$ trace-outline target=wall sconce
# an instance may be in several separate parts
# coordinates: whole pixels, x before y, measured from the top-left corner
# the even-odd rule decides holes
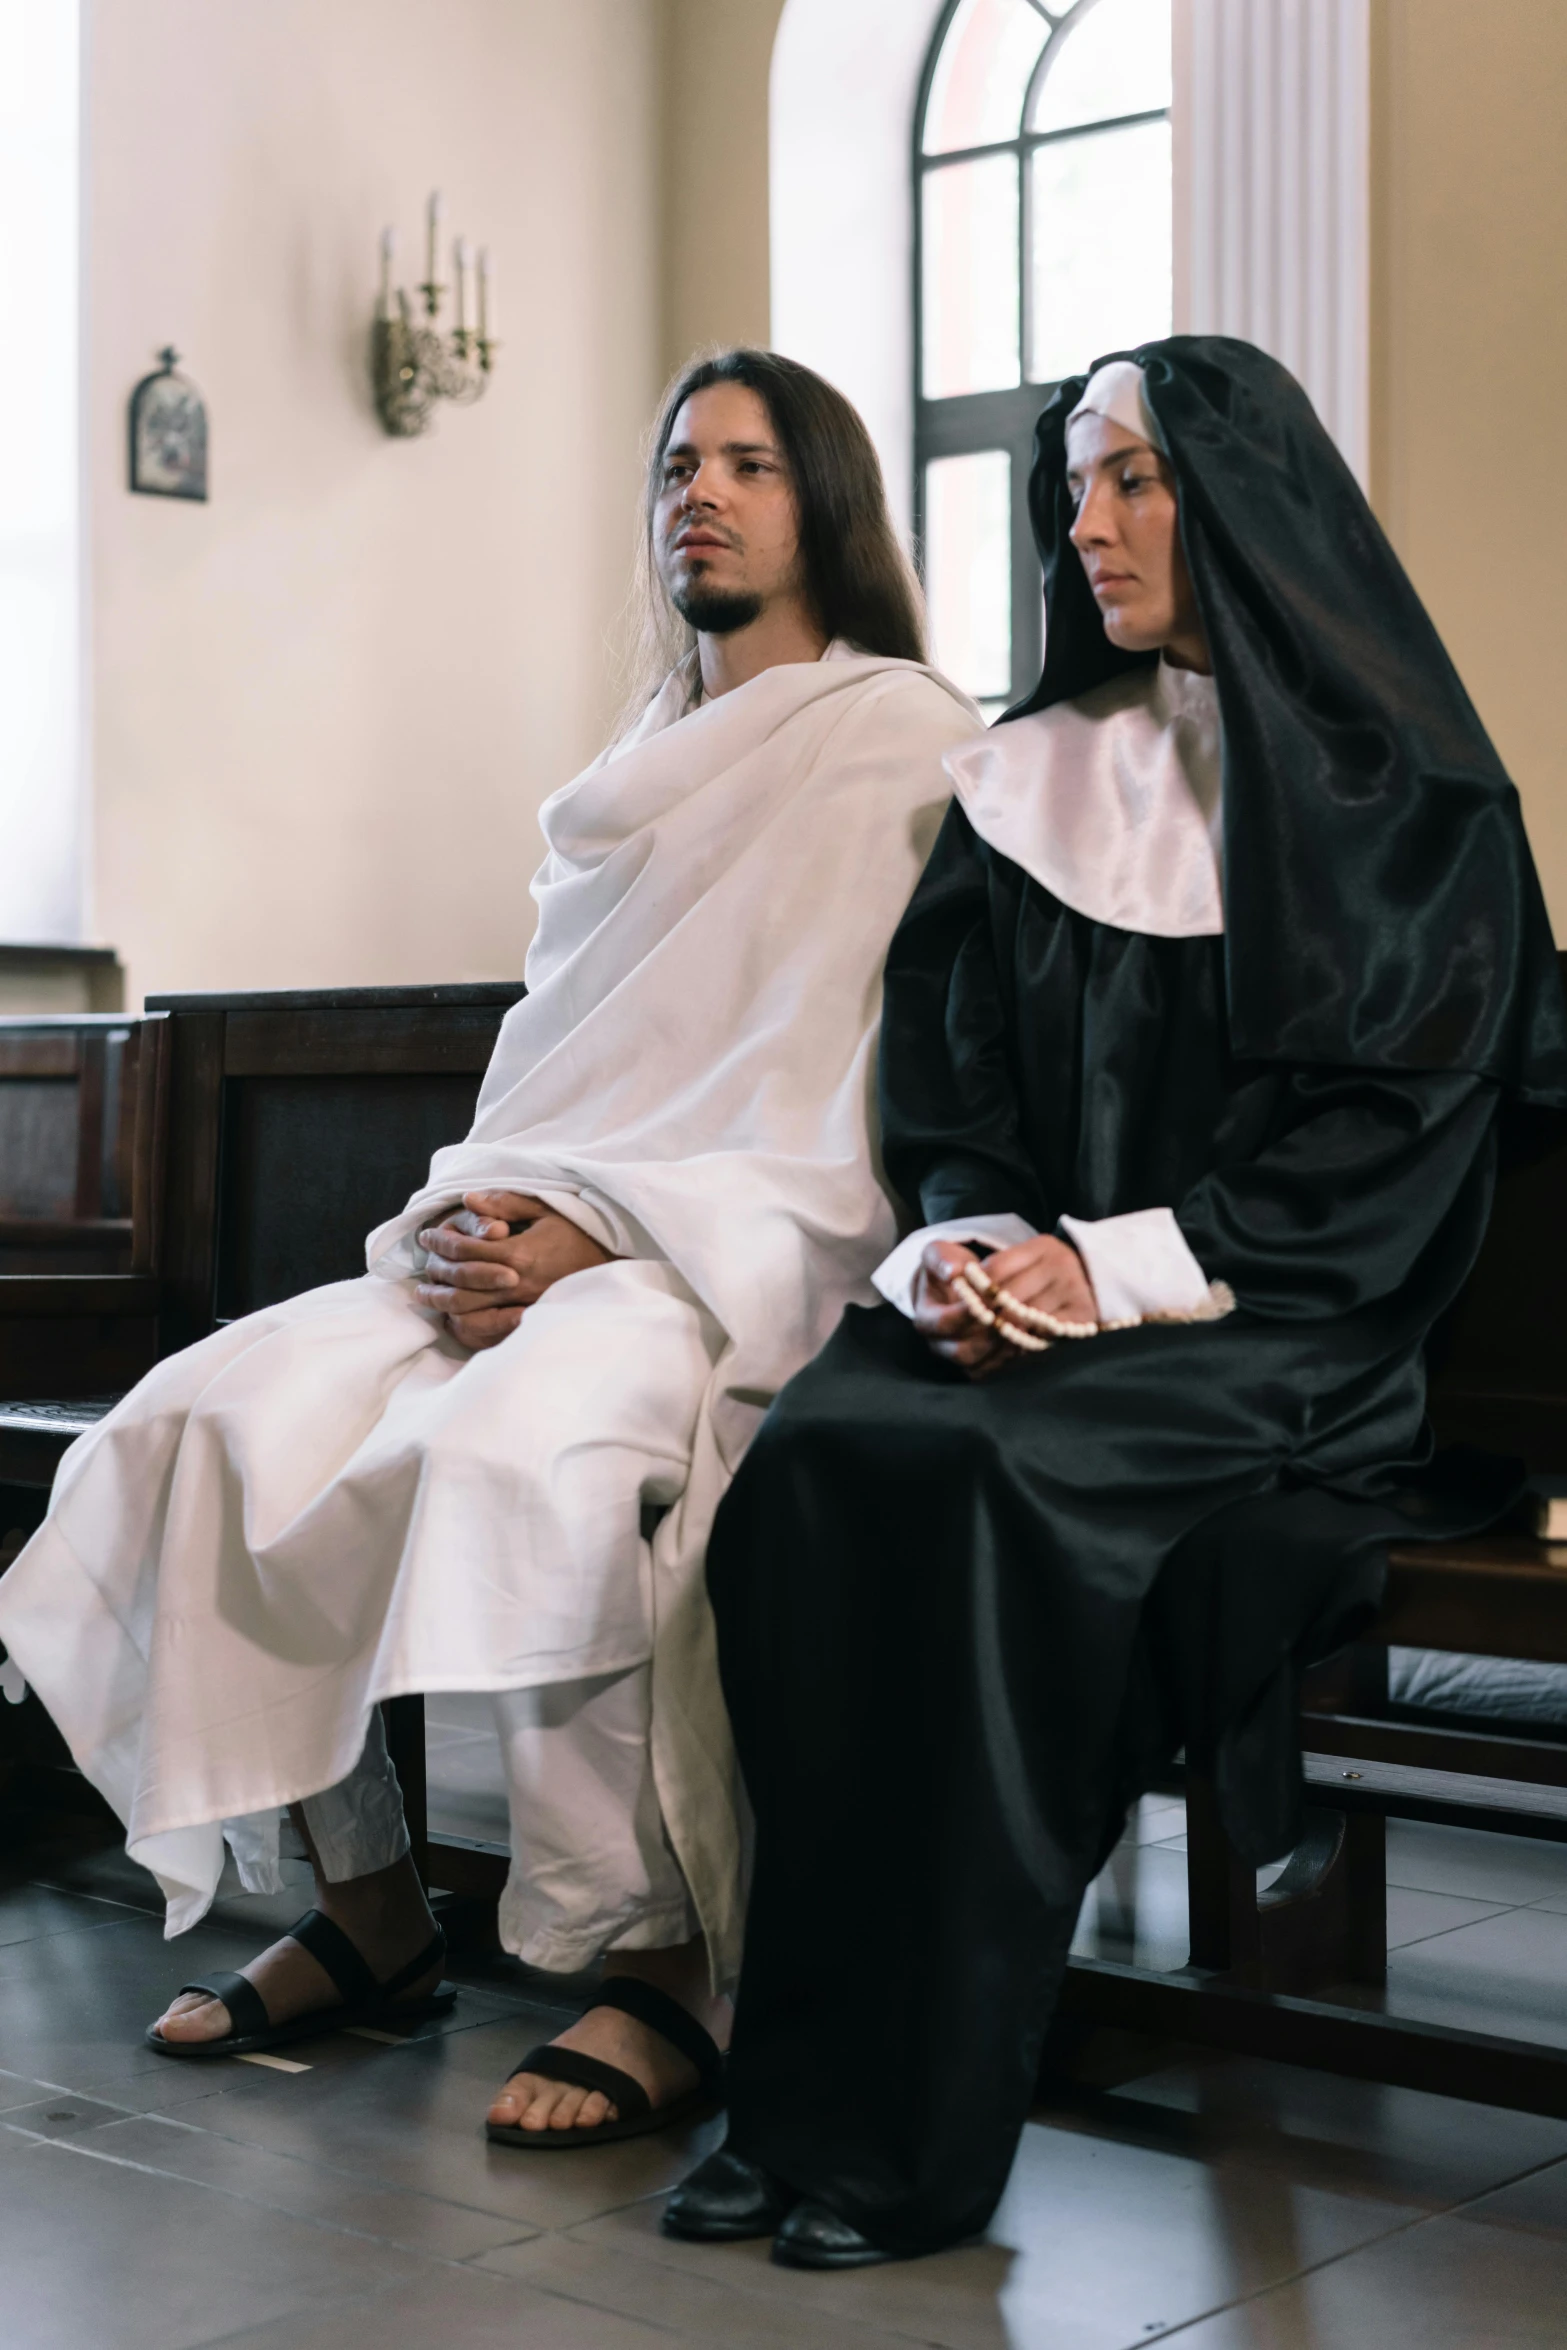
[[[397,236],[392,226],[382,231],[380,294],[371,347],[375,402],[387,433],[397,437],[414,437],[430,429],[438,399],[468,406],[483,395],[499,345],[496,336],[496,288],[486,248],[478,251],[477,268],[465,237],[454,244],[455,322],[448,335],[438,325],[446,287],[438,280],[443,200],[438,190],[428,200],[426,278],[415,290],[423,297],[423,317],[416,319],[407,289],[395,285]]]

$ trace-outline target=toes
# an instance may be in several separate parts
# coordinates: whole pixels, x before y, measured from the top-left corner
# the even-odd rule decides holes
[[[535,2076],[520,2075],[508,2083],[489,2110],[488,2119],[500,2127],[518,2127],[531,2132],[594,2127],[615,2117],[616,2109],[602,2094]]]
[[[589,2128],[598,2126],[612,2116],[613,2109],[609,2101],[601,2092],[576,2090],[570,2093],[575,2100],[575,2109],[568,2112],[565,2101],[553,2113],[550,2126],[557,2129],[574,2127]]]
[[[197,1995],[182,1995],[157,2022],[156,2028],[160,2037],[179,2042],[199,2042],[224,2037],[232,2028],[227,2008],[220,2002]]]

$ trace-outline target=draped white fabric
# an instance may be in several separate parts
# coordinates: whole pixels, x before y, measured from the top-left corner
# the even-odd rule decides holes
[[[368,1242],[371,1277],[270,1308],[161,1366],[66,1458],[48,1520],[0,1588],[0,1634],[169,1893],[171,1932],[203,1913],[222,1865],[218,1822],[310,1793],[349,1769],[374,1701],[407,1688],[522,1688],[653,1661],[652,1758],[662,1813],[723,1975],[738,1957],[741,1895],[738,1800],[700,1566],[713,1511],[767,1400],[818,1348],[894,1239],[894,1214],[875,1176],[869,1123],[882,959],[944,811],[943,753],[975,729],[974,709],[929,670],[837,649],[820,663],[781,667],[685,715],[684,684],[673,679],[634,733],[548,802],[529,995],[506,1018],[468,1141],[437,1154],[428,1188]],[[544,1194],[641,1264],[564,1281],[501,1347],[469,1359],[411,1299],[419,1227],[467,1188],[499,1184]],[[638,1502],[672,1502],[650,1546],[636,1530]]]

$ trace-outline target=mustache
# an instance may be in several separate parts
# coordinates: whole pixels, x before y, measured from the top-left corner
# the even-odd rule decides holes
[[[687,517],[669,534],[666,543],[673,549],[679,549],[689,534],[695,532],[714,539],[731,551],[743,551],[743,540],[739,534],[718,523]]]

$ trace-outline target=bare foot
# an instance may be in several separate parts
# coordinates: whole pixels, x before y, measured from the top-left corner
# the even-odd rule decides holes
[[[695,2088],[699,2076],[691,2063],[663,2035],[616,2008],[593,2008],[551,2044],[590,2055],[629,2074],[645,2090],[654,2108],[672,2104]],[[602,2093],[523,2072],[509,2079],[491,2106],[487,2118],[493,2124],[533,2131],[591,2128],[620,2117],[616,2104]],[[732,2018],[731,2001],[710,1995],[704,1942],[700,1939],[673,1951],[611,1954],[607,1972],[636,1975],[677,1999],[723,2049],[727,2045]]]
[[[428,1943],[436,1929],[410,1858],[385,1870],[342,1884],[317,1883],[315,1904],[347,1934],[379,1981],[390,1978]],[[299,1944],[284,1936],[241,1970],[262,1996],[270,2021],[278,2025],[309,2011],[341,2004],[341,1995],[319,1963]],[[234,2028],[226,2005],[199,1992],[179,1994],[154,2026],[160,2037],[173,2042],[198,2042],[226,2037]],[[393,2006],[418,2000],[434,1990],[442,1974],[441,1960],[399,1995]]]

